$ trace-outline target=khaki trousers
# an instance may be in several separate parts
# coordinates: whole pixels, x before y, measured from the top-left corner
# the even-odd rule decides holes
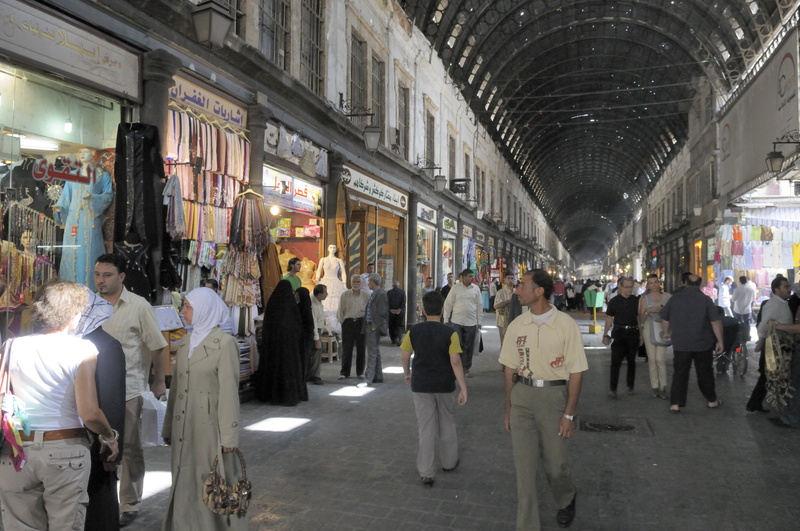
[[[418,424],[418,432],[419,444],[417,460],[418,471],[421,477],[435,477],[435,453],[438,445],[441,464],[445,468],[454,468],[458,460],[458,444],[455,417],[456,401],[455,393],[426,393],[412,392]]]
[[[57,530],[83,530],[89,497],[87,492],[90,470],[90,453],[88,441],[85,437],[44,442],[36,440],[22,443],[27,461],[21,472],[16,472],[9,457],[10,447],[4,444],[0,453],[0,504],[2,508],[2,522],[4,531]]]
[[[648,356],[648,366],[651,385],[651,389],[666,389],[668,382],[666,372],[666,351],[668,347],[654,345],[651,340],[650,333],[650,323],[648,322],[642,330],[645,346]]]
[[[566,403],[567,386],[535,388],[517,382],[512,389],[510,418],[513,452],[517,478],[518,503],[516,529],[522,531],[540,530],[538,495],[536,485],[538,471],[541,465],[549,484],[558,509],[564,508],[570,504],[576,492],[569,468],[567,448],[567,441],[559,438],[558,431]]]
[[[144,457],[141,438],[141,414],[144,398],[138,396],[126,401],[123,457],[121,464],[119,486],[119,499],[120,513],[129,512],[139,512],[141,504],[145,471]]]

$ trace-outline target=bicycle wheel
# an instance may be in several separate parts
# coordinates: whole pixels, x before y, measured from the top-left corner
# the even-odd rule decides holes
[[[748,368],[748,352],[746,343],[742,343],[739,352],[737,352],[737,360],[739,360],[739,370],[735,373],[743,378],[747,372]]]

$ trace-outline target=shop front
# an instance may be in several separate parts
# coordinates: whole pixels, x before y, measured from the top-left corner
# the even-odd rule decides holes
[[[477,267],[476,244],[475,244],[473,228],[464,224],[462,231],[462,249],[461,266],[459,269],[458,273],[466,268],[470,269],[475,273],[477,273]]]
[[[120,44],[111,42],[56,14],[21,3],[0,0],[0,7],[6,22],[0,35],[0,130],[0,191],[3,219],[0,276],[8,285],[0,306],[3,311],[1,332],[7,338],[7,323],[13,335],[29,331],[28,309],[34,291],[46,281],[57,276],[93,287],[94,258],[113,249],[114,228],[109,209],[114,201],[114,167],[118,125],[132,114],[133,105],[141,103],[141,57]]]
[[[417,215],[418,219],[416,241],[416,293],[420,296],[424,293],[423,289],[426,278],[430,277],[434,278],[435,283],[434,273],[436,265],[434,260],[435,250],[437,248],[435,240],[436,236],[437,210],[420,202],[417,206]]]
[[[443,235],[440,274],[438,281],[435,285],[439,286],[443,286],[447,284],[447,275],[452,274],[456,275],[461,271],[455,272],[455,265],[456,263],[454,258],[455,252],[455,247],[457,235],[457,221],[453,218],[444,215],[442,221]]]
[[[351,211],[349,220],[345,228],[346,246],[344,259],[346,268],[350,275],[367,273],[368,264],[375,264],[376,272],[382,277],[384,289],[391,289],[392,281],[406,278],[405,262],[406,250],[406,220],[408,213],[408,194],[352,165],[344,165],[342,179],[349,192]]]

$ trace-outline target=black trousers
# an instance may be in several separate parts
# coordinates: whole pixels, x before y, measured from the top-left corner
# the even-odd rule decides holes
[[[621,367],[623,360],[627,360],[627,368],[626,381],[628,389],[634,389],[636,366],[636,357],[638,353],[639,345],[639,333],[638,329],[630,329],[614,328],[612,333],[613,341],[611,345],[611,360],[610,383],[610,390],[616,391],[617,389]]]
[[[399,345],[403,338],[403,329],[404,313],[394,314],[390,312],[388,321],[389,333],[391,341],[394,344]]]
[[[356,376],[363,376],[365,365],[365,336],[362,331],[364,322],[364,317],[357,319],[346,319],[342,324],[342,352],[340,353],[341,361],[341,369],[340,374],[350,378],[354,346],[356,350]]]
[[[697,381],[699,389],[708,402],[716,402],[715,384],[713,368],[713,351],[674,351],[674,371],[670,395],[670,404],[685,407],[688,388],[689,375],[692,363],[694,362],[697,375]]]
[[[759,377],[749,399],[746,408],[758,410],[763,408],[763,402],[767,394],[765,368],[765,357],[764,348],[762,347],[759,358],[758,367]]]

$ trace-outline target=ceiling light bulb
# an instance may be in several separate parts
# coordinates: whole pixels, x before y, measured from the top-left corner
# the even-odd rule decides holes
[[[276,216],[280,213],[280,209],[277,205],[273,205],[270,207],[270,211],[271,215]]]
[[[69,114],[64,124],[64,129],[65,133],[69,133],[68,134],[72,132],[73,128],[72,120],[70,115]]]

